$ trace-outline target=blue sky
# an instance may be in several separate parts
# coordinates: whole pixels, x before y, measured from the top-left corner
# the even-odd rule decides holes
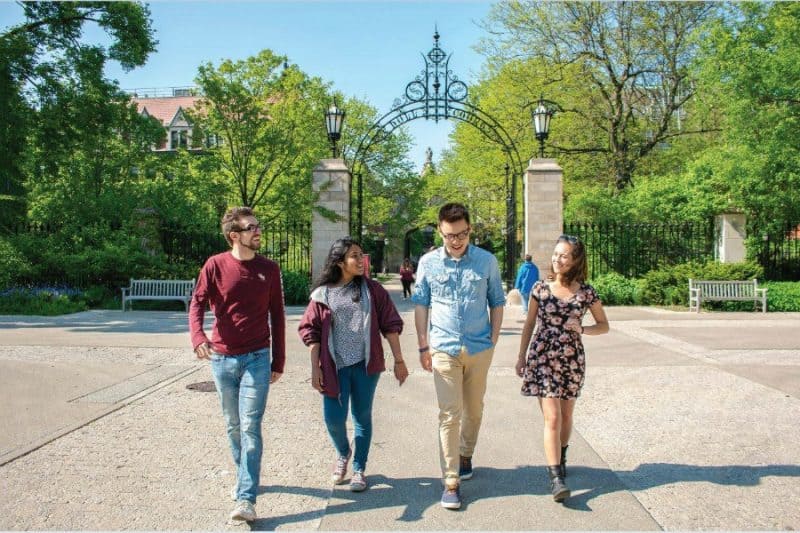
[[[116,65],[109,66],[108,76],[119,80],[123,89],[152,88],[192,85],[198,64],[210,61],[216,64],[222,59],[243,59],[267,48],[284,55],[306,72],[332,82],[335,88],[346,94],[366,99],[382,114],[390,109],[394,99],[402,95],[405,87],[424,67],[421,55],[432,47],[434,26],[438,26],[441,48],[452,55],[450,67],[458,77],[469,84],[478,78],[485,59],[472,49],[484,34],[478,25],[490,11],[491,2],[455,0],[430,2],[414,1],[372,2],[364,1],[230,2],[166,1],[149,3],[159,49],[150,57],[146,65],[126,74]],[[417,145],[410,158],[421,166],[426,146],[432,146],[435,161],[447,145],[452,123],[418,120],[407,124]],[[20,21],[20,9],[16,4],[0,1],[0,27],[5,28]],[[88,35],[96,42],[102,37],[97,33]]]

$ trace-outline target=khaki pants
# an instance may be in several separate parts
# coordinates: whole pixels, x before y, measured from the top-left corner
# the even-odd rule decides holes
[[[457,357],[443,352],[433,352],[432,361],[435,387],[439,406],[439,438],[440,462],[445,482],[451,484],[456,483],[459,477],[460,455],[469,457],[473,455],[481,423],[483,410],[483,400],[486,389],[488,371],[492,360],[494,347],[470,356],[463,348]]]

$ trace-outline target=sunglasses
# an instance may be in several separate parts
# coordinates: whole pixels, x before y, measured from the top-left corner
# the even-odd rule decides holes
[[[260,224],[251,224],[246,227],[232,230],[232,231],[239,232],[252,232],[261,231],[261,228],[262,229]]]

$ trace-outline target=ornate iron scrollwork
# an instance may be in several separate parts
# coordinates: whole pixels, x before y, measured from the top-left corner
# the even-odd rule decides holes
[[[513,276],[513,262],[516,255],[516,235],[518,227],[516,214],[517,178],[525,171],[513,139],[496,119],[468,101],[469,92],[467,85],[458,78],[449,67],[450,56],[439,46],[439,33],[435,31],[433,48],[426,54],[421,54],[426,66],[406,87],[403,97],[395,99],[391,110],[379,118],[361,138],[348,166],[359,179],[358,198],[358,216],[354,231],[359,236],[362,228],[361,182],[363,170],[355,171],[356,164],[361,170],[368,166],[369,153],[372,147],[389,137],[395,129],[410,121],[418,119],[435,120],[457,120],[468,123],[479,130],[489,140],[501,146],[511,164],[511,183],[508,191],[509,202],[507,227],[515,229],[507,233],[506,270],[507,277]]]

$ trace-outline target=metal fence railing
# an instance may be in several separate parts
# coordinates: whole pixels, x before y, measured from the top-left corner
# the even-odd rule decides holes
[[[626,277],[637,278],[652,270],[662,267],[693,261],[705,261],[713,259],[714,241],[714,229],[713,221],[702,223],[693,222],[677,223],[594,223],[582,222],[564,223],[564,233],[580,237],[587,247],[587,258],[590,278],[610,272],[616,272]]]
[[[759,233],[757,229],[751,229],[752,238],[750,248],[757,250],[754,256],[763,268],[766,279],[774,281],[800,281],[800,222],[785,222],[777,226],[781,229]]]
[[[262,228],[262,243],[260,253],[277,262],[283,271],[292,271],[311,274],[311,230],[310,223],[294,221],[285,222],[274,222]],[[161,231],[161,245],[170,262],[177,263],[194,263],[201,264],[211,255],[225,251],[230,247],[220,233],[203,233],[171,228],[167,230]]]

